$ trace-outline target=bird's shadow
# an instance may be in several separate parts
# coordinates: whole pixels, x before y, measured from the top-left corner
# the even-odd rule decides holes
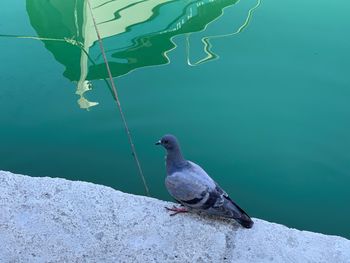
[[[218,223],[229,226],[231,229],[235,231],[241,228],[243,229],[234,219],[221,217],[215,215],[211,215],[201,211],[191,210],[189,212],[178,214],[173,216],[178,217],[185,216],[193,219],[198,220],[205,224],[215,227]]]

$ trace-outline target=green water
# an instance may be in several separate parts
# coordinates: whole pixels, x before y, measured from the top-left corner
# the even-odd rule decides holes
[[[153,144],[165,133],[174,133],[179,139],[186,157],[200,164],[252,216],[307,230],[350,237],[350,74],[350,21],[349,17],[350,5],[349,1],[291,0],[287,1],[263,0],[260,5],[256,0],[176,1],[113,1],[91,0],[124,110],[152,196],[166,200],[171,200],[164,187],[164,151]],[[61,177],[107,185],[125,192],[144,194],[123,126],[109,87],[104,79],[107,75],[86,4],[80,0],[12,0],[1,4],[0,13],[0,169],[35,176]],[[17,38],[13,36],[32,36],[40,39]],[[90,80],[93,90],[84,92]]]

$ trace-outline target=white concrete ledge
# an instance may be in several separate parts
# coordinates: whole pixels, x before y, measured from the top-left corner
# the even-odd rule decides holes
[[[330,236],[288,228],[282,225],[271,223],[255,218],[255,226],[249,230],[240,227],[230,220],[220,220],[193,214],[182,214],[171,218],[165,210],[164,206],[173,204],[151,198],[126,194],[107,187],[84,182],[74,182],[63,179],[43,178],[35,178],[0,171],[0,262],[60,262],[96,262],[100,263],[131,262],[238,262],[318,262],[333,263],[350,262],[350,241],[342,237]]]

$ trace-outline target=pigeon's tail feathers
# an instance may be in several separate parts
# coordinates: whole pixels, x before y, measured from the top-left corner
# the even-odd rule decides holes
[[[235,219],[236,221],[244,227],[247,228],[252,228],[252,227],[254,223],[251,218],[247,215],[246,214],[242,214],[241,218]]]
[[[229,202],[232,206],[233,204],[233,209],[240,215],[237,217],[233,217],[236,221],[244,227],[246,228],[250,228],[252,227],[254,223],[248,214],[240,207],[230,198],[227,195],[226,199],[230,201]]]

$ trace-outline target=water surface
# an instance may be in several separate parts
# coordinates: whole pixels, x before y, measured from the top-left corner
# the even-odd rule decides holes
[[[276,1],[230,0],[202,1],[107,1],[97,0],[92,2],[120,97],[152,196],[166,200],[171,200],[164,187],[164,151],[153,144],[165,133],[173,133],[180,139],[185,156],[203,166],[236,201],[253,216],[302,229],[350,237],[350,210],[348,204],[350,200],[350,87],[349,70],[350,66],[349,1],[341,0],[335,2],[310,0]],[[107,75],[85,1],[12,0],[0,8],[0,124],[0,169],[36,176],[52,176],[97,183],[135,194],[145,194],[131,154],[126,135],[106,79]]]

